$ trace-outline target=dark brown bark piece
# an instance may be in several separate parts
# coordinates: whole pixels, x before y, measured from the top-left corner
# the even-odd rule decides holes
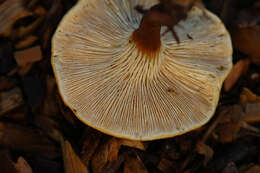
[[[40,46],[34,46],[34,47],[19,51],[16,51],[14,57],[15,55],[15,59],[18,66],[25,66],[25,65],[34,63],[39,61],[42,60],[42,54]]]
[[[6,74],[7,73],[15,66],[15,62],[13,56],[13,46],[10,40],[6,38],[1,38],[0,36],[0,75]]]
[[[54,158],[60,155],[58,153],[58,148],[44,135],[39,131],[39,130],[21,126],[16,124],[4,122],[0,122],[0,145],[4,146],[11,149],[15,151],[21,151],[45,156],[49,158]]]
[[[32,169],[25,159],[23,157],[19,157],[16,164],[15,162],[14,165],[18,173],[33,173]]]
[[[86,167],[78,156],[74,151],[71,145],[68,141],[63,141],[61,142],[63,157],[64,165],[64,169],[65,173],[88,173],[87,167]]]
[[[102,172],[104,168],[107,164],[112,162],[116,160],[117,160],[119,148],[120,148],[120,144],[119,140],[113,137],[114,138],[110,138],[107,142],[100,146],[100,147],[97,151],[93,156],[91,163],[91,166],[94,173],[98,173]]]
[[[16,108],[23,105],[24,102],[23,99],[22,93],[20,89],[18,88],[14,88],[14,89],[7,91],[3,92],[5,91],[0,92],[0,116],[3,115],[8,112],[15,109]]]
[[[126,160],[124,164],[124,173],[148,173],[148,171],[142,162],[139,157],[133,157],[129,156]]]

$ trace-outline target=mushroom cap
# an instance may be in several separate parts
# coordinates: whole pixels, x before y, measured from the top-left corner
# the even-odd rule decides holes
[[[130,39],[131,35],[138,27],[143,16],[134,10],[134,6],[141,5],[147,9],[159,2],[155,0],[81,0],[62,20],[52,40],[52,64],[60,93],[65,103],[81,121],[94,128],[114,136],[136,140],[151,140],[176,136],[192,130],[205,124],[213,116],[219,99],[219,95],[223,81],[232,67],[232,47],[230,37],[222,22],[214,15],[206,10],[195,7],[189,12],[187,19],[183,20],[174,28],[180,40],[180,45],[176,41],[170,31],[161,37],[161,50],[151,58],[139,51]],[[167,27],[162,27],[161,34],[165,31]]]

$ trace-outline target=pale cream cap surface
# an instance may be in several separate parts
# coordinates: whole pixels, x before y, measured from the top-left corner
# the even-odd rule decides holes
[[[53,38],[52,62],[60,93],[64,101],[72,110],[79,119],[90,126],[110,135],[137,140],[151,140],[179,135],[201,126],[207,122],[213,115],[217,106],[219,95],[223,81],[232,67],[232,47],[230,37],[221,21],[214,15],[207,11],[204,12],[198,8],[194,7],[185,21],[181,21],[175,28],[181,43],[177,44],[170,31],[161,38],[162,46],[160,51],[156,57],[147,57],[138,51],[133,43],[129,39],[133,31],[138,28],[142,15],[134,10],[135,5],[141,5],[148,8],[156,4],[157,0],[81,0],[62,20]],[[163,27],[161,33],[167,28]]]

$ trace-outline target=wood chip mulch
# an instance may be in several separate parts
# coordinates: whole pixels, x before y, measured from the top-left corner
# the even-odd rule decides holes
[[[224,83],[217,110],[211,121],[204,126],[194,131],[172,138],[148,142],[140,142],[120,139],[103,134],[81,123],[64,104],[58,92],[50,61],[51,55],[51,38],[59,22],[69,9],[75,4],[77,0],[0,0],[0,173],[122,173],[204,173],[260,173],[260,0],[203,0],[206,8],[220,17],[231,34],[234,52],[233,57],[234,67]]]

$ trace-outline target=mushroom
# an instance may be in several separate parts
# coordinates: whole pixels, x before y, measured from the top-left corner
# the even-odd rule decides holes
[[[213,115],[217,106],[223,81],[232,67],[232,47],[230,37],[222,22],[213,14],[205,10],[195,7],[190,10],[186,19],[179,22],[174,28],[180,40],[179,45],[171,32],[164,34],[167,29],[166,25],[161,27],[156,34],[151,31],[152,27],[143,27],[142,15],[135,10],[135,6],[140,5],[147,10],[159,2],[154,0],[80,0],[77,4],[62,20],[52,40],[52,64],[60,93],[65,103],[82,122],[100,131],[113,136],[135,140],[151,140],[171,137],[182,134],[197,128],[208,122]]]

